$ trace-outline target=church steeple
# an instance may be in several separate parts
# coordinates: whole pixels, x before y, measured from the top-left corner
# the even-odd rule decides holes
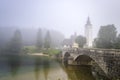
[[[93,42],[92,37],[92,24],[91,24],[89,16],[88,15],[87,21],[85,27],[85,31],[86,43],[85,47],[88,48],[92,47],[92,40]]]
[[[89,16],[88,17],[86,25],[87,23],[87,25],[91,25],[91,22]]]

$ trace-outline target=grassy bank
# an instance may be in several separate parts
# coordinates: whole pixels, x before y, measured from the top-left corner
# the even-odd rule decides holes
[[[61,51],[58,49],[51,48],[49,49],[42,48],[44,49],[38,49],[34,46],[24,46],[24,49],[23,50],[25,54],[30,53],[41,53],[46,54],[51,56],[52,55],[56,55],[60,53]]]

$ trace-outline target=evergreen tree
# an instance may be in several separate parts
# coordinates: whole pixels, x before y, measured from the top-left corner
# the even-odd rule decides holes
[[[116,37],[117,32],[115,26],[113,25],[108,25],[106,26],[101,26],[100,30],[99,31],[98,36],[95,41],[96,45],[96,47],[101,48],[113,48],[115,43]]]
[[[39,29],[37,35],[37,40],[36,45],[37,49],[41,49],[43,46],[42,33],[41,29]]]
[[[45,38],[44,42],[45,40],[44,44],[44,48],[48,49],[49,48],[51,47],[51,39],[50,32],[48,30],[45,37]]]
[[[11,54],[19,54],[22,50],[22,39],[21,32],[18,30],[16,30],[13,37],[10,42],[8,46],[7,51],[8,52]]]

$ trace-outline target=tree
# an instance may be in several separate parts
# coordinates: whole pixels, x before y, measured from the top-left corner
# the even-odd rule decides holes
[[[76,41],[75,39],[76,43],[78,43],[79,47],[83,47],[86,42],[86,38],[80,35],[78,37],[77,35]]]
[[[119,34],[116,39],[116,41],[114,45],[114,48],[119,49],[120,49],[120,34]]]
[[[48,49],[49,48],[51,47],[51,39],[50,32],[48,30],[45,37],[45,38],[44,42],[45,40],[44,44],[44,48]]]
[[[16,30],[13,37],[9,43],[7,50],[7,52],[11,53],[12,54],[19,54],[22,50],[22,39],[21,32],[18,30]]]
[[[113,25],[108,25],[106,26],[101,26],[99,31],[98,36],[96,39],[95,43],[97,48],[113,48],[116,38],[117,31],[116,30],[115,26]]]
[[[39,49],[41,49],[43,46],[42,33],[41,29],[39,29],[37,35],[36,47]]]

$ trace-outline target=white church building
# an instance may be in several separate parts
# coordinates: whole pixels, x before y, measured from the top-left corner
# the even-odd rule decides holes
[[[86,43],[84,47],[86,48],[90,48],[94,45],[93,44],[92,31],[92,25],[90,21],[90,18],[88,16],[87,23],[85,25],[85,31]]]
[[[92,48],[93,47],[93,43],[92,32],[92,25],[90,21],[90,20],[89,16],[85,25],[85,32],[86,44],[85,43],[84,48]],[[63,47],[66,48],[78,48],[79,47],[77,43],[76,44],[75,40],[77,36],[76,32],[75,34],[70,37],[70,39],[64,39],[63,43]]]

